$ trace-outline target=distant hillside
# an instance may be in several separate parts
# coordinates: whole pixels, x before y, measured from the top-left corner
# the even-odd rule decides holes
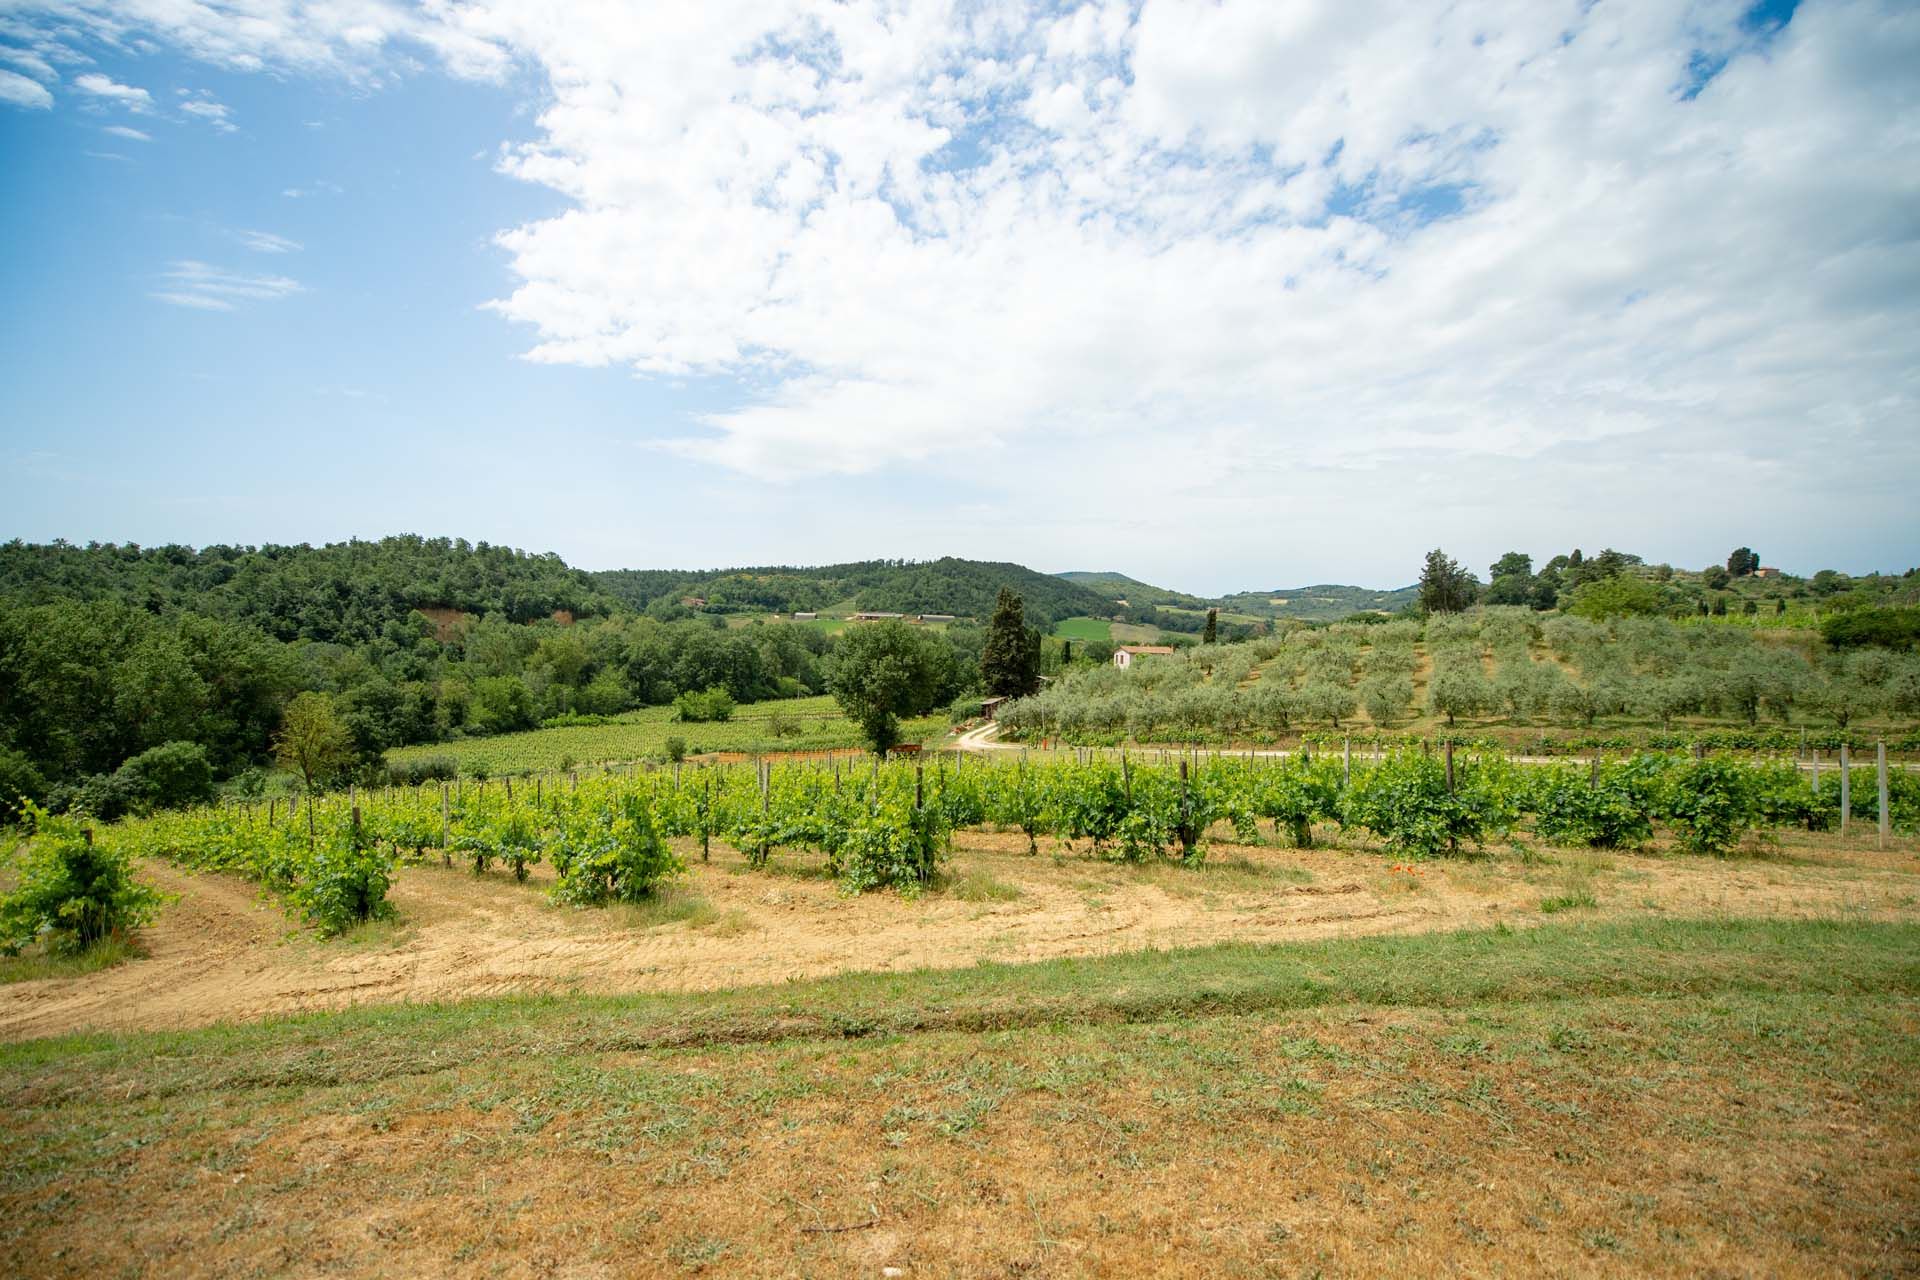
[[[1067,581],[1086,588],[1113,601],[1125,601],[1130,608],[1164,605],[1189,608],[1206,608],[1209,602],[1203,598],[1152,585],[1116,572],[1069,571],[1055,575]]]
[[[1108,616],[1114,611],[1111,599],[1079,585],[1011,563],[974,561],[949,557],[925,562],[881,560],[813,567],[771,566],[693,571],[617,570],[590,575],[599,588],[636,611],[659,605],[674,605],[686,597],[700,597],[706,611],[723,613],[821,611],[838,608],[907,613],[946,613],[985,620],[991,613],[999,589],[1006,585],[1020,594],[1033,624],[1049,627],[1059,619],[1081,615]]]
[[[1266,618],[1287,618],[1309,621],[1335,620],[1359,612],[1393,613],[1417,603],[1419,587],[1412,585],[1395,589],[1380,589],[1334,584],[1318,584],[1304,587],[1236,593],[1223,597],[1219,603],[1224,610]]]
[[[252,624],[276,639],[358,644],[370,641],[415,609],[501,615],[514,622],[529,622],[563,611],[579,616],[609,613],[615,604],[584,572],[570,568],[558,556],[454,539],[398,535],[374,541],[357,540],[325,545],[210,546],[206,547],[10,542],[0,545],[0,595],[24,604],[115,601],[157,615],[186,612]]]

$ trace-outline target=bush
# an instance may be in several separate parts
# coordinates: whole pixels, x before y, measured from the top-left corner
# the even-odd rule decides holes
[[[1690,852],[1721,854],[1731,850],[1756,817],[1756,789],[1750,769],[1732,761],[1710,758],[1691,763],[1674,774],[1666,797],[1666,814],[1673,824],[1680,847]]]
[[[46,798],[47,786],[46,779],[28,757],[17,751],[0,748],[0,822],[13,820],[22,815],[21,800],[40,802]]]
[[[661,882],[680,873],[683,864],[661,839],[644,796],[629,794],[621,797],[615,810],[583,814],[568,822],[549,844],[549,856],[559,875],[552,893],[553,901],[574,905],[604,905],[609,902],[638,902],[650,896]]]
[[[1458,762],[1455,791],[1447,790],[1444,766],[1439,759],[1404,750],[1371,769],[1358,773],[1342,804],[1342,826],[1362,826],[1383,838],[1390,850],[1420,856],[1457,852],[1462,842],[1478,843],[1489,833],[1506,829],[1513,820],[1510,768],[1491,762]]]
[[[392,881],[392,858],[379,850],[367,830],[349,822],[328,833],[299,871],[290,898],[322,937],[336,936],[359,922],[391,916],[392,908],[385,898]]]
[[[132,807],[143,813],[157,808],[176,809],[211,801],[214,794],[214,779],[206,748],[197,742],[173,741],[154,747],[124,762],[114,776],[133,801]]]
[[[163,900],[159,893],[134,881],[128,856],[93,843],[82,821],[51,815],[29,801],[22,812],[33,829],[32,837],[8,857],[17,869],[16,888],[0,899],[0,952],[12,955],[42,936],[57,954],[77,954],[110,936],[124,934],[149,922]]]
[[[702,692],[686,691],[677,696],[673,704],[677,720],[685,722],[724,722],[730,720],[736,707],[735,701],[725,688],[715,685]]]
[[[665,739],[664,746],[665,754],[670,761],[677,763],[684,761],[688,753],[688,744],[684,738],[677,736],[670,736]]]
[[[1650,789],[1654,775],[1648,763],[1638,760],[1605,769],[1597,783],[1586,769],[1559,767],[1545,771],[1536,781],[1538,814],[1535,833],[1552,843],[1585,845],[1603,848],[1632,848],[1647,842],[1653,834],[1651,815],[1656,806]]]
[[[429,782],[452,781],[458,776],[458,760],[451,756],[438,755],[388,763],[385,772],[387,783],[393,786],[419,786]]]

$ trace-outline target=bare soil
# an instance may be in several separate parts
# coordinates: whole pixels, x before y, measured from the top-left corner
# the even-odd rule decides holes
[[[1920,841],[1877,853],[1867,841],[1792,835],[1732,859],[1562,851],[1401,865],[1372,850],[1215,844],[1205,867],[1119,865],[1049,845],[1029,856],[1023,835],[977,832],[960,835],[944,882],[921,896],[843,896],[810,854],[776,854],[773,872],[750,872],[734,851],[716,845],[710,864],[687,846],[688,874],[662,909],[574,910],[549,904],[545,867],[523,885],[499,870],[482,876],[434,865],[401,869],[391,895],[399,918],[342,941],[318,942],[244,882],[148,863],[142,875],[176,898],[141,938],[147,956],[103,972],[0,986],[0,1040],[86,1031],[175,1029],[375,1002],[440,1001],[514,993],[609,993],[708,990],[853,972],[955,967],[1235,941],[1269,942],[1539,923],[1553,900],[1591,917],[1650,912],[1898,920],[1920,918]]]

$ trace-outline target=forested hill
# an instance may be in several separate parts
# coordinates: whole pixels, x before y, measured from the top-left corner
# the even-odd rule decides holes
[[[369,642],[414,609],[447,609],[526,622],[566,610],[577,617],[613,612],[616,602],[584,572],[570,568],[559,557],[456,539],[400,536],[315,546],[207,547],[115,545],[27,544],[16,540],[0,546],[0,595],[24,604],[113,601],[159,615],[184,612],[248,623],[281,640],[311,639],[351,645]]]
[[[949,557],[925,562],[878,560],[815,567],[769,566],[698,571],[616,570],[591,575],[598,587],[632,609],[643,611],[691,596],[703,599],[708,612],[773,612],[818,611],[840,608],[907,613],[947,613],[984,620],[990,615],[999,589],[1008,586],[1022,596],[1029,619],[1039,625],[1078,615],[1106,616],[1114,612],[1111,599],[1074,583],[1011,563],[983,562]]]
[[[1137,608],[1164,605],[1186,608],[1206,608],[1210,602],[1204,598],[1152,585],[1116,572],[1069,571],[1056,575],[1062,579],[1088,589],[1112,601],[1125,602],[1128,607]]]

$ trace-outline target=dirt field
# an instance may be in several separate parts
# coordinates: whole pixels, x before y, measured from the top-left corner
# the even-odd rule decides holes
[[[247,883],[147,864],[145,878],[177,897],[142,939],[148,956],[101,973],[0,985],[0,1038],[11,1040],[89,1030],[174,1029],[366,1003],[449,1000],[514,993],[705,991],[859,971],[896,971],[1182,947],[1222,941],[1276,942],[1541,923],[1543,903],[1592,919],[1654,913],[1891,921],[1920,919],[1920,867],[1913,840],[1880,854],[1866,841],[1786,835],[1779,846],[1727,860],[1556,851],[1400,866],[1374,852],[1217,844],[1204,868],[1115,865],[1077,853],[1028,855],[1018,835],[961,834],[944,884],[914,900],[887,893],[846,898],[803,856],[776,859],[777,873],[751,873],[732,850],[716,846],[710,865],[688,848],[689,875],[672,899],[655,909],[569,910],[548,904],[542,867],[528,884],[436,866],[405,868],[392,894],[400,919],[340,942],[315,942]]]

